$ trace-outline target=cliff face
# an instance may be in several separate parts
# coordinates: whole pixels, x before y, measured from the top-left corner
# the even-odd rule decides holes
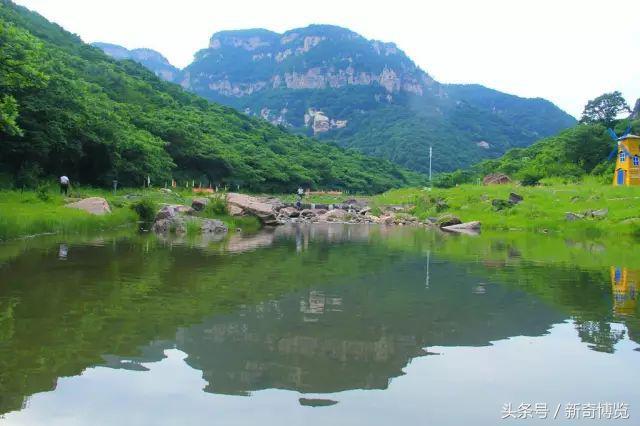
[[[417,171],[428,171],[430,145],[436,154],[433,165],[435,171],[445,171],[467,166],[484,158],[498,157],[511,147],[524,146],[575,124],[576,120],[545,99],[524,99],[476,85],[449,85],[438,83],[393,43],[369,40],[347,29],[328,25],[314,25],[288,31],[282,34],[262,29],[215,32],[206,48],[197,52],[193,62],[181,71],[165,72],[158,68],[158,60],[152,63],[140,57],[136,59],[160,76],[210,100],[227,105],[295,132],[333,141],[342,146],[358,149],[367,154],[386,158]],[[131,57],[132,52],[106,48],[106,52],[115,57]]]
[[[640,98],[636,101],[635,106],[630,116],[631,119],[640,119]]]
[[[368,40],[349,30],[332,26],[315,25],[279,34],[265,30],[224,31],[213,35],[207,48],[197,53],[195,61],[185,69],[185,73],[180,82],[184,87],[202,92],[207,89],[220,95],[240,97],[250,95],[258,91],[270,89],[316,89],[339,88],[352,85],[359,86],[377,85],[389,93],[406,92],[421,94],[435,84],[434,80],[421,70],[401,51],[394,44]]]

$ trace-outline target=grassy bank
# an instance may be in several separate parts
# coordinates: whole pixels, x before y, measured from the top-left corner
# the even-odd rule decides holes
[[[576,184],[564,184],[558,181],[549,181],[540,186],[524,187],[513,185],[496,185],[492,186],[464,185],[448,189],[439,189],[435,188],[431,191],[416,188],[393,190],[372,198],[371,203],[378,208],[387,205],[402,205],[411,206],[410,211],[422,220],[448,213],[458,216],[462,221],[481,221],[485,230],[506,231],[524,231],[593,237],[609,235],[640,237],[640,188],[626,187],[616,187],[605,185],[594,180],[586,180]],[[566,213],[570,212],[582,214],[588,210],[609,209],[604,218],[589,218],[573,221],[566,220]],[[512,191],[525,198],[521,203],[497,211],[492,202],[497,199],[506,201]]]
[[[92,215],[83,211],[66,207],[67,200],[52,187],[34,191],[0,191],[0,241],[34,235],[53,233],[60,234],[73,234],[99,232],[124,226],[130,226],[133,230],[140,217],[130,208],[133,204],[143,199],[149,201],[154,211],[163,203],[191,205],[192,198],[198,197],[190,192],[175,192],[167,194],[157,190],[123,189],[114,194],[105,190],[86,188],[72,189],[69,198],[104,197],[109,203],[113,213],[100,216]],[[215,218],[223,221],[231,231],[239,228],[247,232],[252,232],[261,228],[258,220],[252,217],[232,217],[226,214],[223,203],[213,203],[204,211],[197,214],[202,217]]]

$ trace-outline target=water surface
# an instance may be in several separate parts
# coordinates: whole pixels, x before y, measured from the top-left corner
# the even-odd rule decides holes
[[[231,425],[422,424],[449,425],[544,424],[633,424],[640,416],[639,320],[636,289],[640,264],[620,263],[597,243],[543,239],[446,236],[420,229],[343,225],[289,226],[249,236],[235,235],[223,241],[179,240],[127,235],[69,239],[54,238],[0,245],[0,423],[11,425],[190,425],[213,424]],[[596,406],[600,417],[606,417],[606,404],[615,404],[618,417],[630,416],[630,420],[585,417]],[[513,419],[507,404],[528,418]],[[573,420],[569,404],[583,404]],[[538,404],[535,413],[520,404]],[[549,411],[547,419],[539,419],[544,408]]]

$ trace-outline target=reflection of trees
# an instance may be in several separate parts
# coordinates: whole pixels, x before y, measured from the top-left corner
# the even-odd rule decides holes
[[[601,321],[584,321],[576,320],[575,326],[582,341],[587,342],[589,347],[594,350],[599,352],[614,353],[614,345],[623,339],[625,335],[625,330],[612,330],[611,324],[609,322]]]

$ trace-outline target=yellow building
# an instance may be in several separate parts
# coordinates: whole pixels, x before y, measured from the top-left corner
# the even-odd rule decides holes
[[[629,269],[625,267],[611,267],[611,278],[614,307],[615,313],[623,315],[626,314],[635,314],[638,295],[638,287],[640,274],[638,270]]]
[[[613,182],[613,186],[631,186],[640,185],[640,136],[629,134],[618,138],[618,156],[614,173]]]

